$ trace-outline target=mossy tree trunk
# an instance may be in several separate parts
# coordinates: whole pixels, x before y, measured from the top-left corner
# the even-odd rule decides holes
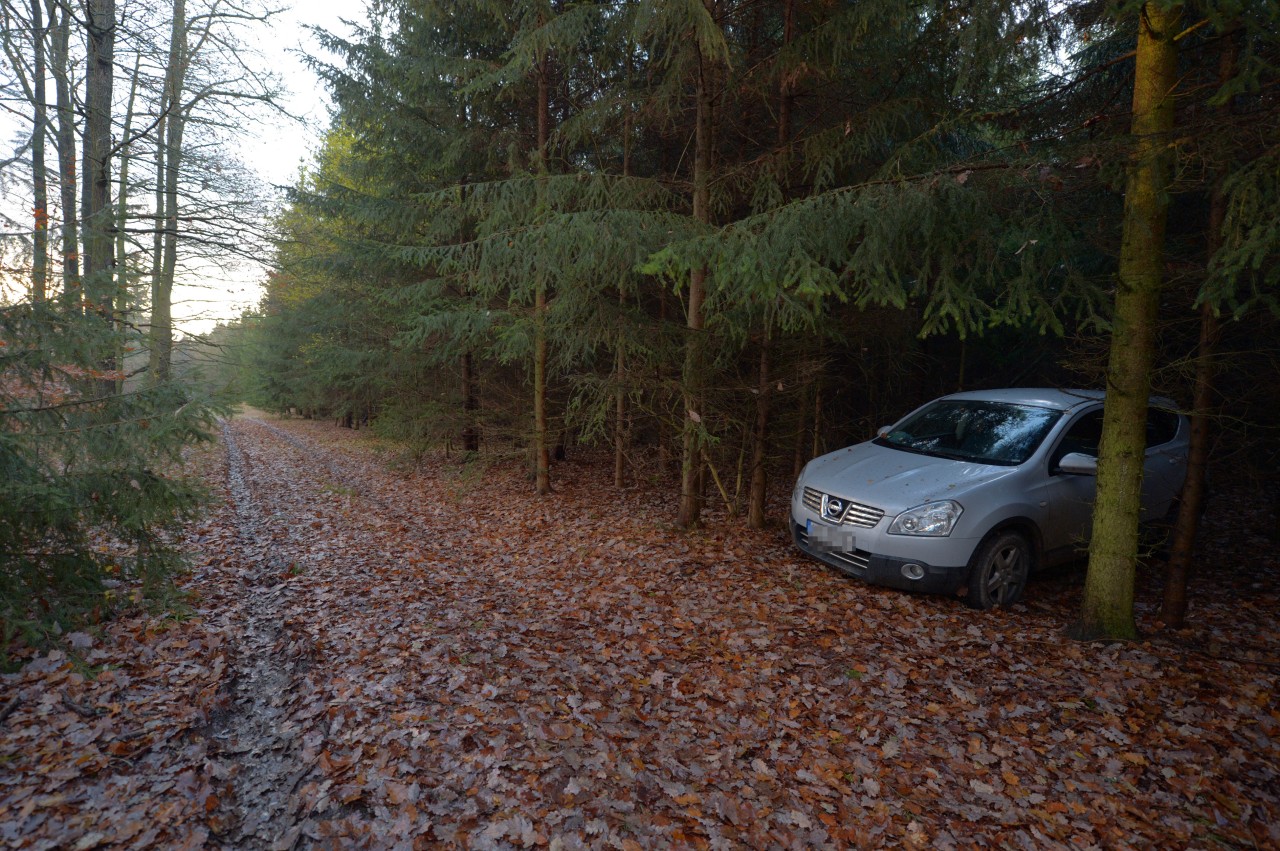
[[[1160,289],[1162,285],[1171,151],[1169,135],[1174,125],[1174,91],[1177,81],[1177,32],[1182,8],[1150,0],[1140,11],[1131,132],[1133,148],[1127,170],[1122,239],[1107,377],[1107,391],[1088,572],[1080,619],[1072,632],[1080,639],[1136,637],[1133,607],[1146,428]]]
[[[84,238],[83,270],[86,313],[97,314],[109,327],[115,323],[114,286],[114,241],[115,219],[111,196],[112,118],[116,21],[114,0],[93,0],[85,5],[86,57],[81,189]],[[104,374],[95,379],[98,395],[105,397],[116,393],[116,382],[112,374],[117,366],[116,352],[112,348],[99,353],[97,360]]]

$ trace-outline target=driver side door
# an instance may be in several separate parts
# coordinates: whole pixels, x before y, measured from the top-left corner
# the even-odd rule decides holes
[[[1059,439],[1048,459],[1046,482],[1039,503],[1042,509],[1041,529],[1046,553],[1086,549],[1091,532],[1093,509],[1096,492],[1096,476],[1066,473],[1059,469],[1060,460],[1069,453],[1079,453],[1097,458],[1102,432],[1103,407],[1098,406],[1077,415]]]

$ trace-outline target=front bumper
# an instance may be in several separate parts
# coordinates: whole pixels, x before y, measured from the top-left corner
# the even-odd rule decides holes
[[[792,515],[791,525],[793,539],[797,547],[806,554],[849,575],[877,585],[899,589],[946,595],[954,594],[966,583],[968,574],[967,558],[961,565],[944,565],[934,564],[917,557],[908,558],[878,554],[860,548],[848,551],[817,546],[808,537],[805,519]],[[919,565],[924,573],[914,580],[903,573],[903,566],[909,564]]]

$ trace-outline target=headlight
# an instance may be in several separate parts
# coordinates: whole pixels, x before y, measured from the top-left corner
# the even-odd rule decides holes
[[[963,510],[960,504],[951,499],[928,503],[905,511],[895,519],[888,530],[890,534],[942,537],[950,534]]]
[[[803,486],[803,482],[807,474],[810,464],[806,463],[797,477],[793,487],[792,498],[793,500],[798,499],[801,494]]]

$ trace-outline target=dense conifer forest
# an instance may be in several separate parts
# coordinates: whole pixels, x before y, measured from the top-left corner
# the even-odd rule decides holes
[[[1178,623],[1209,469],[1255,482],[1261,499],[1274,499],[1280,143],[1276,4],[1259,0],[1112,2],[649,2],[382,2],[352,39],[319,33],[330,58],[312,62],[336,104],[323,147],[266,226],[232,149],[248,110],[274,101],[278,83],[244,46],[246,28],[271,24],[271,11],[209,4],[4,2],[7,104],[30,121],[5,166],[6,191],[30,199],[31,220],[9,219],[3,316],[3,429],[6,636],[39,634],[61,608],[36,589],[86,584],[93,596],[105,568],[141,577],[168,560],[165,527],[196,510],[197,492],[174,468],[182,447],[209,436],[219,400],[375,430],[420,452],[505,459],[526,469],[535,492],[555,500],[557,460],[585,451],[612,453],[613,487],[654,486],[667,495],[676,526],[698,528],[709,505],[752,529],[767,527],[769,494],[784,492],[808,458],[861,439],[920,402],[955,389],[1038,385],[1108,389],[1093,549],[1078,635],[1133,636],[1131,589],[1139,547],[1135,490],[1148,395],[1166,395],[1194,419],[1190,472],[1172,553],[1167,614]],[[174,338],[173,283],[197,265],[239,256],[270,260],[261,307],[203,337]]]
[[[1009,3],[637,2],[600,3],[389,3],[360,38],[326,42],[342,61],[317,65],[338,103],[326,146],[293,190],[262,309],[224,332],[244,357],[243,391],[262,408],[335,419],[430,448],[511,455],[527,465],[537,493],[554,494],[554,458],[581,444],[613,448],[615,487],[628,487],[640,457],[655,459],[678,526],[695,527],[708,500],[760,529],[770,487],[786,487],[807,458],[867,437],[921,401],[958,389],[1025,385],[1107,388],[1110,397],[1092,565],[1105,582],[1089,594],[1081,634],[1132,634],[1131,616],[1101,613],[1132,581],[1138,505],[1122,498],[1140,472],[1123,459],[1140,455],[1147,398],[1153,390],[1177,400],[1198,422],[1191,480],[1203,483],[1210,444],[1265,478],[1276,465],[1270,419],[1275,350],[1277,120],[1275,10],[1269,3]],[[1181,576],[1200,509],[1197,495],[1184,510]]]

